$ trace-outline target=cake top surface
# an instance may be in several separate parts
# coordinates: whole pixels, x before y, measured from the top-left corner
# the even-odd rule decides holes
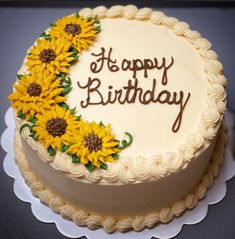
[[[9,97],[19,116],[25,116],[17,122],[29,144],[40,153],[42,159],[48,162],[55,168],[71,174],[75,177],[93,182],[126,183],[158,178],[187,166],[187,163],[206,148],[215,136],[220,124],[226,104],[226,95],[224,89],[226,81],[223,75],[222,68],[215,52],[210,50],[211,44],[197,32],[190,30],[188,24],[166,16],[160,12],[155,12],[148,8],[139,9],[129,6],[116,6],[109,9],[102,7],[81,10],[79,15],[73,15],[57,20],[41,37],[30,50],[19,73],[22,78],[19,87],[15,86],[15,92]],[[23,100],[17,95],[17,91],[28,95]],[[43,93],[46,100],[40,99]],[[25,106],[21,106],[26,102],[31,102]],[[22,92],[24,85],[26,93]]]
[[[202,109],[206,107],[207,89],[209,84],[203,71],[203,63],[200,56],[185,39],[178,37],[164,26],[157,27],[150,22],[122,19],[106,19],[101,20],[102,31],[97,37],[93,45],[86,51],[82,53],[78,63],[70,68],[70,74],[73,90],[68,95],[67,101],[72,107],[76,107],[85,119],[98,122],[102,121],[105,125],[110,123],[113,131],[117,138],[122,138],[125,131],[130,132],[134,138],[132,145],[122,152],[120,156],[132,158],[137,156],[148,157],[176,149],[184,142],[187,135],[196,131],[199,123]]]

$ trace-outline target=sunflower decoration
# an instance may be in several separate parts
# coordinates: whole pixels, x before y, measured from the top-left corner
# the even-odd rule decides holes
[[[85,164],[88,170],[92,171],[95,167],[107,169],[107,165],[106,162],[113,162],[117,155],[120,150],[118,147],[119,143],[112,134],[111,131],[110,125],[106,126],[102,124],[98,124],[95,122],[90,123],[83,121],[80,128],[79,134],[75,135],[74,142],[75,142],[67,151],[67,153],[72,155],[73,162]]]
[[[93,42],[96,36],[100,31],[100,21],[96,18],[86,18],[77,14],[57,20],[55,24],[51,24],[51,30],[42,33],[34,46],[29,51],[25,61],[26,66],[28,67],[29,75],[17,75],[18,81],[13,85],[14,91],[8,98],[12,103],[12,107],[15,108],[20,118],[26,119],[20,127],[20,134],[26,126],[29,130],[29,136],[44,145],[50,156],[54,156],[58,150],[66,153],[70,155],[73,163],[82,163],[90,172],[95,168],[100,168],[107,169],[107,162],[112,162],[119,157],[119,152],[127,147],[132,143],[133,139],[132,135],[126,131],[125,134],[130,138],[127,140],[118,141],[112,133],[110,125],[105,126],[103,123],[89,122],[81,120],[81,116],[76,116],[75,113],[76,108],[70,109],[66,102],[65,95],[69,93],[72,89],[72,81],[67,75],[69,72],[69,66],[76,62],[78,58],[78,52],[88,48]]]
[[[57,79],[52,75],[45,77],[39,74],[33,74],[29,75],[21,76],[21,79],[17,81],[17,83],[13,85],[14,89],[15,89],[13,93],[8,96],[8,98],[12,103],[12,107],[16,109],[17,113],[27,119],[34,117],[37,113],[41,113],[44,110],[50,110],[54,106],[65,101],[67,99],[61,95],[62,91],[61,84],[61,80]]]
[[[62,39],[55,39],[53,38],[49,40],[47,39],[38,39],[36,44],[30,49],[28,54],[26,58],[26,64],[28,67],[29,72],[33,73],[46,75],[46,76],[51,74],[56,75],[63,73],[69,73],[68,67],[72,64],[77,60],[77,51],[73,51],[71,48],[71,43]]]
[[[87,47],[92,44],[98,32],[100,32],[100,23],[98,19],[96,18],[90,18],[82,17],[77,14],[69,16],[65,17],[64,17],[56,21],[52,26],[50,30],[49,31],[49,35],[53,38],[59,39],[63,39],[70,43],[71,43],[72,47],[76,48],[79,52],[84,49],[85,49],[89,48]]]
[[[65,151],[73,142],[74,135],[78,135],[81,123],[80,119],[73,114],[72,114],[70,109],[65,109],[59,106],[55,106],[49,111],[45,111],[41,114],[36,114],[37,120],[36,124],[33,128],[34,133],[38,139],[45,147],[48,151],[52,157],[55,153],[55,149]]]

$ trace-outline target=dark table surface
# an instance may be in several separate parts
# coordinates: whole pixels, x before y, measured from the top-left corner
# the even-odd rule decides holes
[[[4,122],[4,115],[10,103],[7,100],[7,96],[12,90],[11,84],[15,82],[15,76],[17,71],[21,65],[27,50],[33,43],[40,33],[44,31],[48,26],[48,22],[53,22],[58,18],[78,10],[78,8],[0,8],[0,90],[1,114],[0,131],[2,132],[6,126]],[[230,109],[235,109],[235,69],[234,65],[235,41],[235,33],[234,29],[235,19],[235,9],[225,8],[221,9],[213,8],[161,8],[167,14],[178,18],[189,23],[192,29],[196,29],[205,37],[211,41],[213,48],[219,55],[220,59],[224,66],[224,72],[229,81],[228,88],[228,104]],[[67,237],[61,235],[54,224],[47,224],[39,221],[32,215],[30,204],[20,201],[15,195],[13,191],[13,179],[6,175],[1,164],[0,167],[0,239],[62,239]],[[227,182],[227,193],[224,199],[218,204],[209,206],[209,211],[207,217],[200,223],[193,225],[185,225],[179,235],[174,238],[179,239],[235,239],[235,177]],[[1,147],[0,150],[0,156],[3,160],[5,154]]]

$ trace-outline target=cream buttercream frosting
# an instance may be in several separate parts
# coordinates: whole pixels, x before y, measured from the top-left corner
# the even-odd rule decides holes
[[[87,17],[96,16],[101,19],[102,31],[93,45],[86,52],[82,53],[79,63],[71,67],[70,74],[72,81],[73,89],[67,97],[69,105],[78,107],[78,114],[82,114],[84,118],[90,120],[103,121],[112,125],[112,129],[119,138],[123,137],[123,132],[130,131],[134,136],[133,144],[120,154],[120,158],[114,163],[109,163],[109,170],[88,172],[84,166],[73,164],[66,153],[57,152],[56,156],[52,159],[45,150],[30,139],[29,143],[39,154],[42,159],[50,162],[51,166],[58,170],[71,174],[75,177],[81,178],[93,182],[105,181],[109,183],[117,182],[126,183],[151,180],[168,175],[186,167],[191,160],[206,149],[215,136],[221,121],[226,103],[226,94],[224,88],[226,81],[222,73],[222,67],[215,52],[210,49],[211,45],[208,40],[202,38],[198,32],[190,30],[189,25],[174,18],[166,16],[163,13],[146,8],[137,10],[135,6],[116,6],[109,9],[102,7],[81,10],[80,15]],[[124,57],[131,59],[138,57],[151,59],[156,56],[165,57],[169,60],[172,55],[174,59],[174,65],[169,69],[168,82],[165,88],[159,84],[159,88],[176,91],[190,92],[191,96],[184,110],[180,130],[176,133],[172,132],[171,127],[179,110],[177,106],[157,104],[142,105],[138,103],[131,105],[126,104],[125,106],[117,104],[102,106],[90,106],[86,108],[80,107],[79,103],[86,98],[86,92],[78,89],[77,82],[86,82],[89,77],[98,77],[90,71],[89,67],[92,61],[91,53],[100,51],[100,47],[104,47],[107,51],[113,46],[113,56],[119,63]],[[105,69],[98,75],[102,80],[103,92],[105,92],[110,82],[117,87],[123,86],[123,82],[127,82],[131,76],[131,72],[119,72],[115,74]],[[149,78],[145,79],[142,72],[138,72],[144,87],[148,88],[152,79],[161,77],[162,71],[149,71]],[[22,136],[28,139],[28,133],[26,128]],[[22,71],[27,73],[27,68],[23,67]],[[142,44],[149,47],[138,48]],[[157,38],[158,44],[154,44]],[[118,37],[119,33],[123,37]],[[120,33],[115,29],[119,29]],[[141,31],[134,30],[141,29]]]

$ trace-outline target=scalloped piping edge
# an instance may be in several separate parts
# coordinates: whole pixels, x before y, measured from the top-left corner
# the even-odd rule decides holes
[[[64,218],[72,220],[76,224],[80,226],[87,226],[89,229],[94,230],[102,226],[107,233],[112,233],[116,231],[125,232],[129,230],[141,231],[145,228],[152,228],[159,223],[168,223],[175,217],[179,217],[185,210],[194,208],[201,199],[206,195],[207,189],[211,187],[215,177],[219,174],[219,169],[224,159],[224,150],[226,143],[226,134],[223,123],[221,126],[218,139],[215,146],[212,156],[205,173],[196,187],[193,192],[187,195],[183,200],[179,200],[169,207],[162,208],[158,210],[145,215],[131,217],[117,218],[109,216],[103,216],[96,214],[91,214],[81,209],[75,208],[64,202],[50,190],[44,186],[31,170],[23,152],[23,149],[18,132],[15,137],[14,149],[15,151],[16,161],[23,176],[33,195],[49,206],[54,212],[61,214]]]
[[[214,138],[217,132],[225,110],[226,104],[226,93],[224,87],[227,81],[223,75],[223,69],[222,65],[217,59],[217,54],[211,49],[211,45],[209,41],[201,37],[197,31],[192,31],[187,23],[178,21],[178,19],[164,15],[164,13],[147,8],[138,9],[136,6],[130,5],[125,6],[114,6],[109,9],[102,6],[93,9],[87,8],[81,10],[79,14],[85,17],[89,17],[97,15],[99,19],[106,18],[117,18],[122,17],[128,19],[145,20],[149,20],[156,25],[163,25],[174,32],[177,36],[183,36],[198,52],[205,63],[204,70],[211,85],[207,90],[208,95],[207,102],[207,109],[202,110],[201,123],[197,132],[188,136],[185,143],[181,145],[176,152],[153,156],[146,162],[146,158],[138,157],[134,159],[135,164],[127,158],[120,158],[115,164],[109,164],[109,170],[100,172],[87,172],[86,167],[80,167],[78,171],[74,170],[69,167],[56,167],[53,163],[53,159],[48,156],[47,152],[30,140],[27,131],[24,133],[24,137],[32,148],[38,152],[43,161],[50,162],[51,166],[58,170],[69,173],[76,178],[83,178],[92,183],[96,183],[102,180],[109,183],[120,182],[126,184],[140,181],[151,180],[167,176],[182,169],[186,168],[190,161],[196,158],[197,154],[202,152]],[[65,153],[61,157],[67,157]],[[18,124],[21,122],[17,118]],[[142,164],[141,168],[137,167]],[[158,166],[160,162],[161,167]],[[143,159],[145,162],[143,165]]]

